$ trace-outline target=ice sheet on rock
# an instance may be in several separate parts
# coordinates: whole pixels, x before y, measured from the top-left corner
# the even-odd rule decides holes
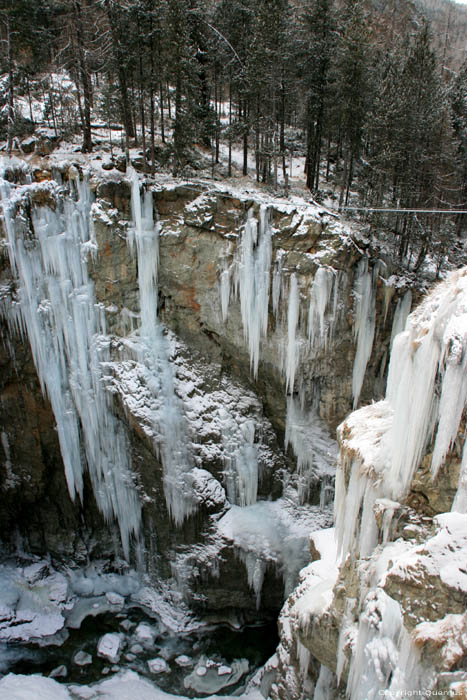
[[[467,513],[467,439],[464,444],[462,460],[459,475],[458,487],[452,506],[452,511],[463,513]]]
[[[250,365],[255,379],[257,375],[261,339],[267,335],[270,279],[270,272],[272,253],[271,226],[269,220],[269,213],[266,205],[261,205],[259,226],[253,215],[253,209],[249,210],[248,217],[243,230],[236,257],[235,286],[240,302],[244,335],[248,344],[250,359]]]
[[[312,484],[320,481],[327,484],[334,475],[337,458],[337,444],[330,436],[322,421],[313,410],[306,411],[301,408],[299,400],[293,396],[289,396],[287,402],[286,426],[285,435],[285,447],[291,446],[297,459],[298,485],[298,495],[300,504],[306,502]]]
[[[261,501],[253,505],[242,508],[234,506],[220,519],[217,526],[220,534],[233,543],[246,567],[249,585],[255,593],[259,605],[264,575],[268,566],[273,566],[283,577],[286,596],[293,589],[300,570],[309,557],[309,531],[327,523],[326,513],[321,513],[317,507],[308,506],[296,507],[284,498],[276,501]]]
[[[19,320],[20,329],[28,337],[43,392],[49,397],[54,412],[69,492],[72,498],[83,496],[83,470],[86,462],[97,503],[106,520],[118,519],[123,548],[128,557],[131,537],[139,532],[140,508],[132,483],[125,432],[111,410],[109,399],[102,386],[100,363],[108,357],[108,347],[102,310],[95,302],[93,284],[89,277],[83,246],[95,240],[90,216],[91,192],[86,180],[80,181],[77,172],[72,173],[76,199],[65,195],[57,208],[33,207],[31,212],[33,235],[26,235],[21,217],[13,218],[15,203],[8,204],[10,193],[6,183],[2,183],[2,198],[5,203],[4,218],[9,244],[10,263],[19,280],[18,294],[21,316]],[[26,196],[28,187],[21,190]]]
[[[236,684],[249,671],[249,662],[245,659],[239,659],[232,662],[229,667],[221,663],[202,656],[193,671],[184,678],[184,687],[197,693],[208,694],[214,694],[227,687]]]
[[[377,266],[371,271],[368,264],[368,258],[364,257],[360,262],[358,266],[354,288],[355,306],[355,314],[353,330],[353,334],[356,341],[356,351],[354,360],[352,382],[353,406],[355,409],[358,403],[368,362],[370,358],[374,339],[376,316],[376,286]]]
[[[141,588],[142,582],[138,573],[134,571],[130,571],[126,574],[106,573],[100,570],[98,566],[96,564],[87,566],[85,569],[70,570],[69,577],[72,590],[80,596],[101,596],[113,593],[120,595],[124,598],[137,591]]]
[[[64,576],[56,572],[50,572],[43,562],[38,566],[26,567],[26,576],[23,570],[7,565],[0,565],[0,641],[18,641],[51,637],[65,626],[64,612],[68,601],[68,585]],[[42,572],[42,576],[37,576],[37,572]]]

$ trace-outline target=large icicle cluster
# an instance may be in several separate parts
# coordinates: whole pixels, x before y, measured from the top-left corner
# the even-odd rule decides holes
[[[439,533],[417,549],[410,541],[399,540],[386,545],[391,517],[405,499],[416,471],[425,455],[430,454],[432,476],[434,480],[461,432],[467,401],[467,267],[450,274],[407,319],[406,330],[395,336],[389,371],[386,400],[355,411],[339,428],[341,455],[336,484],[335,512],[338,547],[344,560],[349,552],[353,558],[371,557],[371,568],[366,576],[366,589],[361,592],[358,629],[354,630],[347,692],[353,700],[371,696],[370,692],[405,693],[423,688],[433,688],[436,680],[433,670],[424,670],[423,662],[402,618],[403,606],[390,595],[403,595],[403,585],[418,585],[423,589],[425,577],[439,578],[441,586],[454,591],[465,590],[467,585],[460,563],[465,552],[465,519],[467,511],[466,485],[467,441],[464,445],[457,492],[452,505],[452,512],[434,518]],[[434,623],[420,623],[413,634],[418,645],[432,644],[442,649],[447,670],[452,667],[449,659],[459,653],[459,645],[454,649],[444,631],[451,623],[444,618]],[[421,610],[421,620],[424,614],[423,602],[415,600],[410,604]],[[375,516],[377,512],[384,515],[377,523]],[[341,649],[339,667],[341,672],[343,655]],[[384,548],[376,548],[381,537]],[[409,304],[406,294],[401,306]]]
[[[353,404],[354,409],[358,404],[367,365],[370,358],[374,339],[376,315],[376,289],[375,278],[378,271],[376,266],[371,272],[366,257],[360,261],[357,272],[354,291],[356,310],[353,330],[357,345],[353,368],[352,384]]]
[[[271,226],[270,226],[268,209],[263,205],[260,210],[260,217],[259,226],[252,209],[249,210],[248,217],[244,227],[240,244],[236,273],[236,286],[240,300],[243,328],[245,337],[248,343],[251,367],[255,377],[257,376],[261,339],[267,335],[271,260],[272,256]]]
[[[148,190],[141,194],[137,172],[132,173],[131,190],[132,225],[129,230],[128,241],[131,249],[136,242],[140,311],[140,325],[138,338],[134,347],[138,361],[142,364],[146,378],[146,385],[158,402],[159,410],[154,410],[152,415],[154,434],[158,437],[156,446],[160,455],[164,472],[164,492],[168,510],[175,523],[179,525],[195,508],[195,502],[190,485],[185,477],[194,465],[189,450],[189,440],[181,403],[175,393],[173,371],[170,361],[170,346],[157,317],[157,306],[158,296],[157,279],[159,255],[159,225],[154,223],[152,191]]]
[[[88,183],[79,179],[75,170],[73,184],[77,197],[66,196],[56,202],[56,209],[32,206],[32,234],[25,233],[26,221],[14,216],[19,197],[27,194],[27,186],[14,195],[6,182],[2,183],[5,228],[7,232],[11,265],[18,278],[19,328],[29,339],[42,390],[48,395],[54,412],[70,497],[83,496],[83,472],[86,467],[90,476],[97,504],[108,521],[115,517],[119,524],[124,551],[128,557],[130,537],[137,534],[140,526],[140,505],[132,483],[126,436],[119,422],[114,415],[102,383],[102,363],[109,357],[109,340],[106,335],[102,309],[95,301],[93,284],[88,275],[87,262],[89,251],[95,249],[94,236],[90,217],[91,195]]]
[[[390,362],[386,399],[356,411],[339,428],[340,441],[345,447],[337,477],[335,509],[337,531],[344,555],[354,548],[357,528],[362,534],[358,550],[362,556],[371,551],[376,535],[373,506],[377,497],[398,501],[404,497],[432,437],[434,442],[431,464],[432,474],[435,478],[458,433],[467,398],[467,268],[450,275],[408,318],[407,329],[395,338]],[[461,477],[455,508],[463,508],[463,481]],[[361,524],[357,526],[361,504],[364,508]],[[346,472],[350,479],[346,486]]]

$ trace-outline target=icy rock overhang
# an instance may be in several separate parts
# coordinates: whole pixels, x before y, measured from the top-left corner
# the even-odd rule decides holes
[[[459,453],[465,440],[462,421],[467,399],[467,267],[449,274],[408,318],[405,331],[396,336],[392,352],[385,400],[365,407],[351,414],[338,428],[340,455],[336,487],[335,514],[339,545],[344,557],[348,552],[368,556],[384,533],[378,532],[374,514],[376,502],[382,500],[389,518],[399,503],[406,500],[413,478],[423,459],[429,460],[433,481],[437,478],[440,469],[454,449]],[[465,512],[467,504],[467,451],[464,447],[457,490],[452,509]]]

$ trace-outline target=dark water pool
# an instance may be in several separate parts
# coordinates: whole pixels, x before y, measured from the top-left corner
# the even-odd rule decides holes
[[[59,646],[41,647],[29,644],[9,644],[0,651],[4,664],[3,672],[22,674],[39,673],[48,676],[60,666],[66,666],[66,676],[55,676],[58,682],[89,684],[105,678],[121,669],[132,669],[155,683],[164,690],[171,693],[194,697],[201,694],[185,688],[184,681],[202,657],[219,664],[231,664],[237,660],[246,659],[249,663],[249,671],[237,682],[217,692],[217,694],[230,694],[241,686],[254,670],[263,665],[274,652],[278,644],[277,623],[272,622],[246,626],[241,629],[233,629],[226,625],[207,626],[185,635],[175,636],[160,626],[156,620],[146,615],[139,609],[131,609],[124,616],[107,613],[85,619],[79,629],[70,629],[68,639]],[[119,661],[115,664],[97,655],[97,647],[99,640],[104,634],[116,632],[123,635],[123,644]],[[156,658],[166,661],[166,671],[162,673],[151,673],[147,662]],[[138,626],[142,623],[151,627],[154,635],[153,639],[142,641],[137,635]],[[92,657],[92,662],[81,667],[73,660],[77,652],[85,652]],[[182,668],[175,660],[181,656],[190,657],[190,663]]]

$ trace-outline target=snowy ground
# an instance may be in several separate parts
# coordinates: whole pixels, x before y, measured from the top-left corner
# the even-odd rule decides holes
[[[166,693],[150,682],[138,676],[135,672],[127,671],[118,674],[112,678],[100,682],[91,686],[62,685],[52,679],[37,675],[29,676],[9,674],[0,681],[0,697],[11,700],[132,700],[183,700],[183,696],[173,695]],[[253,689],[244,694],[234,697],[246,700],[264,700],[258,689]],[[222,695],[222,700],[234,700],[231,696]],[[219,696],[205,696],[205,700],[213,700]]]

